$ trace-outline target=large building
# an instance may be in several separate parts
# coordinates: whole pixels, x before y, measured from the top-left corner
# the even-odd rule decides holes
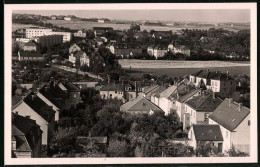
[[[82,30],[77,30],[79,31],[74,33],[74,37],[76,37],[85,38],[86,36],[86,30],[84,29]]]
[[[18,53],[18,57],[14,57],[12,58],[20,61],[44,61],[44,56],[38,52],[34,51],[19,51]]]
[[[37,27],[31,27],[26,29],[26,38],[30,38],[43,36],[54,35],[62,35],[63,37],[63,43],[68,42],[71,40],[72,36],[70,32],[64,32],[52,31],[52,29],[43,28]]]
[[[112,44],[107,45],[107,48],[109,48],[111,52],[112,53],[116,55],[117,56],[124,58],[126,58],[130,56],[138,55],[142,54],[142,48],[139,48],[139,47],[135,45],[125,44],[114,44],[110,43]]]
[[[95,37],[99,36],[106,32],[113,31],[113,28],[111,27],[93,27],[93,31],[95,35]]]
[[[63,35],[47,35],[43,36],[39,36],[37,41],[41,46],[42,47],[46,47],[48,48],[54,45],[63,43]]]

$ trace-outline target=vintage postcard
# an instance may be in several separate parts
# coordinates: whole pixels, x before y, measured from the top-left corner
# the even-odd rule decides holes
[[[5,75],[5,149],[5,165],[28,164],[32,165],[47,164],[118,164],[225,163],[257,163],[257,150],[258,146],[257,131],[257,28],[256,3],[178,3],[136,4],[6,4],[4,13]]]

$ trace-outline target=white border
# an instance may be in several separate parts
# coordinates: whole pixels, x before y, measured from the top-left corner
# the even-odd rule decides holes
[[[50,4],[9,4],[4,6],[4,39],[5,55],[4,60],[5,78],[4,82],[5,86],[5,93],[4,132],[5,139],[4,160],[5,165],[9,165],[28,164],[32,165],[47,164],[148,164],[159,163],[163,164],[180,163],[252,163],[257,162],[257,150],[258,146],[257,139],[257,69],[257,28],[256,3],[191,3],[187,4],[181,3],[174,4],[164,3],[155,4],[151,3],[147,4],[142,3],[138,4]],[[11,47],[12,23],[11,19],[13,10],[135,10],[137,9],[214,9],[250,9],[251,42],[251,64],[250,68],[251,88],[251,134],[250,138],[251,142],[250,153],[250,157],[241,157],[237,158],[225,157],[217,157],[211,158],[201,157],[186,158],[188,157],[178,158],[43,158],[11,158],[11,120],[11,95]]]

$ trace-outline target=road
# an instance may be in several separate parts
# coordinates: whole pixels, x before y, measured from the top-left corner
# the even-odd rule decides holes
[[[77,70],[74,68],[70,68],[66,66],[60,65],[52,65],[52,67],[54,67],[70,72],[77,73]],[[98,75],[96,75],[94,74],[89,72],[85,72],[78,70],[78,74],[85,75],[86,73],[89,77],[102,80],[102,81],[105,80]]]

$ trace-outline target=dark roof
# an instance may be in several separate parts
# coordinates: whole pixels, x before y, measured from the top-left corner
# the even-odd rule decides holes
[[[153,96],[158,97],[160,97],[160,93],[166,90],[167,88],[164,86],[160,86],[159,88],[154,91],[153,92]]]
[[[152,102],[141,95],[138,96],[138,97],[124,104],[120,107],[121,110],[126,112],[137,111],[142,111],[149,112],[150,110],[157,111],[162,111],[162,109],[153,103]]]
[[[216,97],[217,98],[213,99],[212,94],[208,92],[205,91],[204,94],[204,96],[202,95],[197,96],[187,101],[186,104],[193,108],[194,110],[199,111],[203,111],[212,112],[221,104],[222,100]]]
[[[19,51],[21,57],[45,57],[43,55],[36,51]]]
[[[59,83],[57,84],[62,83],[63,86],[70,92],[80,92],[80,89],[72,83],[68,81],[60,81],[62,82],[57,82]]]
[[[233,101],[229,107],[229,99],[225,99],[215,110],[209,117],[211,119],[230,131],[232,131],[247,117],[250,113],[250,109],[249,109],[246,107],[241,107],[240,111],[238,110],[239,106],[239,104]]]
[[[37,46],[38,44],[36,41],[32,40],[30,40],[30,41],[24,44],[24,46]]]
[[[55,112],[52,107],[46,104],[42,99],[38,97],[35,93],[32,92],[30,93],[24,98],[24,102],[29,106],[36,112],[44,119],[48,122],[50,122],[54,116],[55,114]]]
[[[175,47],[175,48],[183,50],[191,50],[189,48],[184,45],[177,45],[173,47]]]
[[[93,30],[113,30],[113,28],[111,27],[93,27]]]
[[[30,130],[32,130],[33,127],[38,126],[36,123],[36,121],[13,113],[12,116],[12,124],[18,128],[23,134],[27,134]]]
[[[14,95],[16,96],[12,96],[12,108],[17,105],[17,104],[23,100],[23,97],[22,96]]]
[[[124,89],[124,85],[120,84],[117,84],[111,83],[106,85],[105,85],[99,90],[102,91],[123,91]]]
[[[12,126],[12,136],[14,136],[16,143],[16,150],[19,151],[32,151],[27,140],[25,136],[26,135],[22,133],[18,128],[13,125]]]
[[[153,86],[148,86],[144,87],[144,89],[143,93],[146,94],[150,93],[154,91],[160,87],[159,85],[151,85]]]
[[[221,134],[220,126],[218,125],[193,125],[193,128],[196,141],[223,141],[222,132]]]

